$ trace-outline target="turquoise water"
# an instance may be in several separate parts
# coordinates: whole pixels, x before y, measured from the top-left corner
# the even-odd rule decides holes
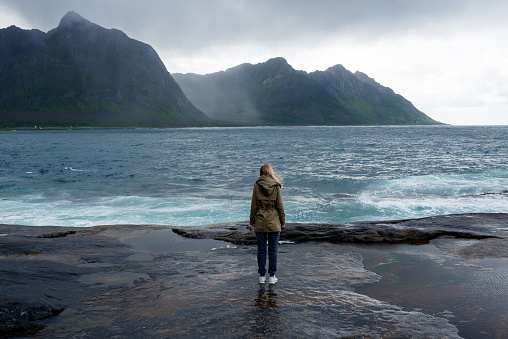
[[[417,127],[288,127],[112,130],[0,131],[0,224],[86,226],[110,224],[160,224],[185,226],[244,220],[248,219],[252,186],[263,163],[269,162],[284,178],[283,195],[288,222],[319,222],[332,223],[366,220],[403,219],[453,213],[480,212],[508,212],[508,152],[507,127],[491,126],[472,127],[448,126],[421,126]]]

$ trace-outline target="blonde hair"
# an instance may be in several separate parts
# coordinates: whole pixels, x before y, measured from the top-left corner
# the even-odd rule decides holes
[[[280,183],[282,182],[282,178],[279,178],[275,173],[271,165],[272,164],[266,163],[268,164],[264,164],[260,169],[260,176],[262,176],[264,175],[269,177],[275,180]]]

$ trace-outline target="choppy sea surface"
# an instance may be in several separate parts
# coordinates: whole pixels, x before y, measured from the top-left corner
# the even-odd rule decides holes
[[[0,224],[85,226],[118,224],[157,224],[186,226],[248,220],[252,188],[262,164],[269,162],[284,179],[283,197],[288,222],[310,222],[337,223],[366,220],[384,220],[414,218],[445,214],[475,212],[508,212],[508,126],[429,126],[381,127],[282,127],[226,128],[88,130],[56,130],[0,131]]]

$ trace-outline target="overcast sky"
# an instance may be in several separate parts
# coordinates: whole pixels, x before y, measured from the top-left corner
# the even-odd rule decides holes
[[[454,125],[495,124],[508,125],[508,1],[504,0],[141,0],[0,0],[0,29],[13,25],[26,29],[35,28],[46,32],[57,26],[61,18],[69,11],[73,10],[85,18],[103,27],[120,29],[132,38],[148,43],[156,50],[170,72],[205,74],[227,69],[242,63],[259,63],[278,56],[284,57],[295,69],[311,72],[340,64],[352,72],[361,71],[408,99],[419,109],[436,120]]]

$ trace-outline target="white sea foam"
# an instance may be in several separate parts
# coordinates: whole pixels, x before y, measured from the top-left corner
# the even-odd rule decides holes
[[[497,171],[471,174],[455,175],[432,175],[411,177],[389,180],[378,180],[359,195],[359,201],[366,210],[376,210],[378,215],[388,218],[410,218],[444,214],[488,212],[508,212],[508,195],[504,193],[507,187],[506,172]]]
[[[361,202],[368,208],[377,210],[380,215],[386,218],[414,218],[435,215],[465,213],[488,213],[507,212],[508,198],[504,197],[474,197],[448,198],[433,196],[407,198],[370,198],[363,195]]]
[[[187,226],[245,220],[249,219],[250,199],[229,199],[225,197],[218,199],[208,199],[201,197],[179,197],[167,198],[132,196],[90,197],[83,199],[76,199],[68,192],[48,192],[28,195],[14,200],[8,199],[0,199],[0,223],[31,225],[84,226],[111,224],[157,224]],[[407,178],[378,182],[365,190],[354,198],[348,195],[347,198],[336,198],[332,195],[326,194],[318,198],[311,198],[286,196],[285,205],[287,222],[318,222],[333,223],[366,220],[379,220],[413,218],[445,214],[484,212],[508,212],[508,196],[504,194],[496,194],[464,193],[464,190],[443,189],[441,185],[434,185],[437,181],[451,183],[442,178],[433,182],[428,178]],[[496,185],[490,184],[488,190],[501,191],[502,184]],[[473,187],[472,192],[484,192],[484,185],[481,189]]]
[[[40,226],[46,225],[61,226],[72,226],[81,227],[98,225],[131,224],[155,224],[183,226],[209,224],[219,222],[238,221],[238,215],[249,216],[245,204],[232,201],[193,199],[182,199],[152,198],[131,196],[123,197],[117,197],[99,198],[95,200],[81,203],[68,200],[45,201],[35,202],[31,199],[24,201],[0,200],[0,209],[3,213],[0,223]]]

